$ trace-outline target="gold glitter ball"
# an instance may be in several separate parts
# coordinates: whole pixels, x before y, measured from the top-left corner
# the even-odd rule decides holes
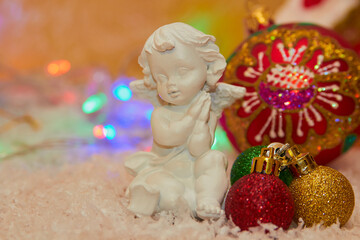
[[[331,168],[323,166],[318,166],[311,172],[298,178],[294,179],[289,187],[293,196],[295,204],[295,213],[294,220],[298,221],[301,217],[308,228],[315,223],[323,223],[324,227],[336,223],[339,218],[339,221],[341,226],[347,222],[351,216],[353,211],[355,202],[354,193],[351,185],[344,175],[337,171]]]

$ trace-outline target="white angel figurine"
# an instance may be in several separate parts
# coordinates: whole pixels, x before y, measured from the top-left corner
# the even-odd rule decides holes
[[[228,182],[226,174],[227,164],[226,156],[222,152],[211,149],[218,119],[223,109],[231,105],[235,100],[243,97],[245,92],[244,88],[221,83],[217,83],[226,67],[226,61],[220,53],[213,36],[207,35],[184,23],[175,23],[159,27],[147,40],[139,58],[139,63],[143,69],[144,79],[133,81],[130,86],[135,93],[150,100],[155,107],[151,117],[151,125],[153,136],[153,146],[151,152],[138,152],[126,159],[125,166],[129,173],[135,177],[129,186],[126,193],[130,201],[128,209],[138,215],[150,215],[163,210],[169,210],[177,208],[180,202],[185,202],[189,207],[193,216],[203,219],[218,219],[222,213],[221,204],[228,187]]]

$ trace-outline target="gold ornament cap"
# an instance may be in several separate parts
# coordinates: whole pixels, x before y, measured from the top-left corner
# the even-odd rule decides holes
[[[260,173],[264,174],[271,175],[279,176],[280,172],[280,167],[281,163],[275,157],[275,149],[271,147],[269,148],[270,147],[266,148],[262,148],[261,153],[259,157],[254,157],[252,161],[252,165],[250,173],[257,172],[255,173]]]
[[[286,150],[286,154],[285,161],[287,161],[286,165],[288,165],[290,170],[295,177],[298,177],[309,174],[311,172],[318,166],[312,156],[308,153],[301,153],[301,152],[298,146],[295,145]]]

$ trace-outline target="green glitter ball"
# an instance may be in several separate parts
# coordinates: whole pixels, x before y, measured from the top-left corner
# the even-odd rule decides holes
[[[240,154],[235,161],[232,167],[230,176],[231,184],[232,185],[239,179],[244,176],[250,174],[252,162],[253,157],[259,157],[262,148],[266,148],[268,146],[263,146],[259,145],[259,146],[250,147]]]
[[[252,162],[252,159],[259,156],[262,148],[266,148],[268,146],[264,146],[258,145],[260,146],[255,146],[248,149],[243,152],[238,156],[233,165],[231,171],[230,177],[231,185],[233,185],[237,180],[246,175],[250,174]],[[289,169],[286,168],[280,172],[279,178],[288,186],[289,186],[292,181],[293,178],[291,173]]]

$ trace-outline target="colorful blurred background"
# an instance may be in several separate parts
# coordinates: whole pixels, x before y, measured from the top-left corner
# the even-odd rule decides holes
[[[117,1],[109,0],[102,1],[92,0],[58,0],[50,1],[32,0],[28,1],[20,0],[3,0],[0,4],[0,31],[1,63],[25,74],[31,74],[41,71],[50,61],[58,59],[67,59],[74,68],[93,66],[102,66],[109,70],[113,76],[117,76],[119,73],[141,77],[140,70],[137,64],[137,58],[147,37],[157,28],[165,24],[177,21],[186,22],[207,33],[215,36],[223,54],[227,57],[244,37],[243,19],[246,14],[245,0],[229,0],[225,2],[213,0],[199,0],[195,1],[183,0],[157,0],[149,1],[145,0],[127,1],[121,0]],[[268,7],[273,11],[284,0],[274,0]]]
[[[360,41],[358,14],[360,10],[358,0],[283,0],[261,1],[229,0],[225,1],[211,0],[137,0],[133,1],[123,0],[55,0],[51,1],[37,0],[1,0],[0,6],[0,143],[4,156],[16,152],[19,147],[33,143],[43,146],[41,141],[48,141],[48,137],[76,137],[117,142],[117,146],[125,146],[129,141],[129,136],[133,136],[130,146],[142,144],[141,148],[149,148],[151,135],[149,121],[152,109],[151,105],[133,96],[127,85],[131,80],[142,77],[141,69],[136,61],[145,41],[154,30],[165,24],[178,21],[185,22],[206,33],[214,35],[223,55],[227,58],[248,35],[243,21],[249,13],[249,4],[257,3],[267,7],[277,23],[297,21],[309,21],[335,29],[356,47]],[[229,145],[225,134],[220,128],[217,132],[217,144],[223,143],[222,149]]]

